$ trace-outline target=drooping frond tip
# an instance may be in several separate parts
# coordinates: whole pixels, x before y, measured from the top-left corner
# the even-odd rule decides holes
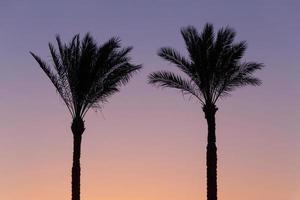
[[[199,93],[198,92],[196,87],[193,82],[187,80],[171,72],[165,71],[158,71],[160,72],[151,73],[148,77],[148,83],[151,84],[156,85],[154,86],[165,88],[173,88],[178,90],[182,92],[183,95],[191,95],[195,97],[199,100],[202,101],[201,98],[201,94]]]

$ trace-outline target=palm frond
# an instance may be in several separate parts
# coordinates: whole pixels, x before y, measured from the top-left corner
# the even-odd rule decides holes
[[[64,87],[64,86],[61,82],[58,75],[54,73],[48,65],[39,57],[32,52],[30,52],[30,53],[38,63],[42,70],[43,70],[50,80],[55,87],[57,91],[60,95],[67,107],[71,114],[75,113],[72,105],[70,101],[67,97],[67,92]]]
[[[193,82],[186,80],[183,78],[171,72],[165,71],[158,71],[160,72],[151,73],[148,77],[149,83],[154,85],[158,87],[161,87],[166,88],[166,87],[170,88],[174,88],[180,90],[184,95],[188,94],[193,96],[195,97],[203,103],[203,102],[199,93],[198,93],[196,88],[194,84],[193,86]]]
[[[189,56],[191,60],[195,63],[199,63],[199,54],[200,54],[198,46],[200,39],[199,34],[195,27],[191,26],[186,27],[181,29],[181,34],[185,42],[186,47],[189,53]]]
[[[187,59],[180,55],[181,54],[174,49],[169,47],[163,47],[158,51],[158,55],[168,61],[176,65],[182,71],[187,74],[190,74],[192,69],[191,66],[191,64]]]
[[[224,72],[223,81],[219,86],[219,88],[216,88],[216,94],[214,101],[215,102],[217,101],[219,97],[221,97],[228,96],[230,92],[239,87],[243,87],[248,85],[257,86],[261,85],[261,80],[255,77],[253,77],[253,72],[257,70],[261,69],[265,66],[261,63],[249,62],[244,62],[246,63],[239,64],[234,67],[230,71],[226,72]]]
[[[199,78],[198,77],[197,72],[193,64],[188,60],[185,57],[181,56],[179,52],[172,48],[168,47],[163,47],[158,51],[158,55],[164,59],[168,61],[176,66],[184,73],[191,78],[194,82],[198,82]],[[198,84],[200,84],[199,82]]]

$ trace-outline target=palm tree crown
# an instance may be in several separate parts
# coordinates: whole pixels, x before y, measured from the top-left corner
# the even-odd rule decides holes
[[[50,42],[49,47],[53,63],[52,67],[35,54],[30,52],[56,88],[61,97],[68,108],[73,118],[79,117],[83,118],[87,111],[92,107],[96,108],[106,101],[109,96],[118,91],[120,86],[127,83],[134,72],[140,69],[141,65],[134,65],[130,63],[131,58],[127,55],[132,49],[132,47],[121,48],[120,41],[118,38],[114,37],[103,44],[99,46],[97,44],[88,32],[81,41],[79,35],[75,35],[69,44],[63,44],[59,36],[56,37],[58,47],[58,51]]]
[[[215,36],[212,24],[206,24],[201,34],[192,26],[181,29],[181,34],[185,42],[186,47],[188,51],[189,59],[186,58],[173,48],[167,47],[162,48],[158,51],[158,55],[164,59],[172,63],[189,77],[189,79],[184,78],[171,72],[165,71],[156,72],[149,75],[149,83],[162,87],[167,87],[181,90],[185,94],[190,94],[194,96],[204,105],[214,105],[219,98],[227,95],[236,88],[248,85],[257,85],[261,84],[261,81],[253,76],[254,71],[262,68],[264,64],[253,62],[243,62],[241,59],[245,52],[247,46],[245,41],[234,43],[234,38],[236,34],[234,30],[228,27],[221,28]]]

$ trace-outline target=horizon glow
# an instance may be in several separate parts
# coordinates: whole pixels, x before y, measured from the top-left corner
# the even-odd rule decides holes
[[[251,1],[243,2],[230,0],[225,2],[187,0],[183,1],[160,0],[146,1],[125,0],[121,1],[75,1],[63,2],[56,0],[45,2],[30,0],[26,1],[0,1],[0,8],[0,139],[0,200],[48,200],[52,199],[61,200],[70,199],[71,185],[72,137],[70,128],[71,118],[66,108],[48,79],[28,52],[33,51],[46,60],[50,60],[48,46],[48,42],[55,43],[55,34],[60,34],[64,42],[68,42],[74,34],[90,32],[99,44],[116,35],[120,37],[124,46],[133,46],[132,57],[135,63],[144,65],[144,69],[106,103],[100,112],[89,111],[86,117],[86,130],[83,136],[81,165],[82,169],[81,198],[91,200],[103,199],[108,200],[191,200],[206,199],[206,167],[205,162],[207,127],[200,103],[169,89],[157,89],[147,84],[147,75],[151,72],[162,69],[178,71],[174,67],[158,57],[155,52],[162,46],[172,46],[185,55],[184,44],[180,34],[180,28],[189,25],[194,25],[200,32],[206,22],[213,23],[216,29],[228,25],[237,31],[237,41],[246,40],[248,44],[245,60],[265,63],[266,68],[256,74],[263,82],[263,86],[240,88],[228,97],[218,101],[217,124],[218,162],[218,198],[224,200],[300,200],[300,123],[300,60],[299,56],[300,16],[299,10],[300,2],[294,1]]]

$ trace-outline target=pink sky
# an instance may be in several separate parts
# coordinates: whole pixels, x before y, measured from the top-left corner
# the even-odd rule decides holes
[[[299,57],[300,15],[298,11],[300,3],[293,1],[252,1],[246,4],[231,1],[227,4],[192,1],[175,1],[163,0],[150,3],[126,0],[121,3],[105,1],[105,3],[60,3],[54,1],[44,4],[31,1],[24,3],[5,1],[0,3],[0,155],[0,200],[64,200],[70,198],[70,181],[72,150],[72,136],[70,130],[70,117],[51,84],[28,53],[30,49],[45,58],[50,58],[46,43],[53,41],[56,33],[60,33],[63,39],[68,41],[73,34],[89,31],[100,42],[107,40],[110,36],[119,35],[126,45],[134,45],[132,56],[136,63],[142,63],[144,68],[120,93],[112,97],[101,112],[90,111],[86,119],[86,131],[83,136],[82,153],[82,199],[95,200],[103,199],[108,200],[192,200],[205,199],[206,193],[205,163],[206,123],[200,104],[174,91],[156,89],[146,83],[146,74],[159,69],[168,69],[173,68],[155,55],[157,49],[166,45],[174,47],[185,54],[184,45],[179,33],[179,27],[191,24],[201,29],[206,22],[213,22],[217,28],[228,24],[235,28],[239,39],[248,41],[249,46],[245,59],[251,61],[264,62],[267,67],[256,75],[263,80],[263,86],[255,88],[244,88],[218,103],[219,109],[217,116],[217,136],[219,163],[218,173],[219,197],[223,200],[300,200],[300,136],[299,132],[300,106],[300,61]]]

